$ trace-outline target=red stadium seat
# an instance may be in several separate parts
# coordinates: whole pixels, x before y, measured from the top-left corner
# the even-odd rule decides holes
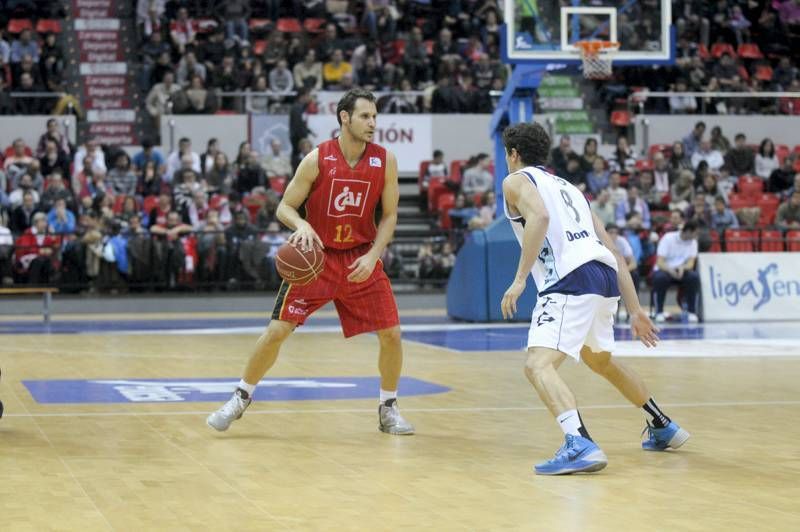
[[[280,18],[277,23],[277,27],[278,31],[285,33],[301,33],[303,30],[299,20],[295,18]]]
[[[784,159],[790,154],[790,150],[788,146],[783,144],[775,145],[775,152],[780,164],[783,164]]]
[[[780,201],[778,195],[769,193],[763,193],[760,198],[758,198],[757,204],[761,211],[759,222],[760,226],[767,226],[773,223]]]
[[[738,54],[740,58],[747,59],[762,59],[764,58],[763,54],[757,44],[753,43],[743,43],[738,46]]]
[[[711,54],[705,44],[699,44],[698,47],[698,56],[705,61],[706,61],[711,58]]]
[[[453,182],[457,183],[461,183],[462,179],[462,173],[463,167],[469,162],[466,160],[455,160],[451,162],[450,171],[450,178]]]
[[[760,198],[763,192],[764,186],[764,180],[757,176],[746,175],[740,177],[737,184],[737,191],[743,196],[749,198]]]
[[[212,18],[199,18],[194,20],[193,26],[196,31],[201,34],[205,34],[210,33],[218,26],[218,22]]]
[[[773,69],[768,65],[760,65],[756,67],[756,71],[754,77],[759,80],[764,81],[771,81],[773,76]]]
[[[262,39],[254,41],[253,48],[253,53],[258,56],[263,55],[267,48],[267,41]]]
[[[726,251],[731,252],[751,252],[755,251],[755,244],[757,240],[757,232],[755,231],[740,230],[736,229],[727,229],[725,233]]]
[[[717,230],[710,230],[711,246],[708,252],[721,252],[722,250],[720,236]]]
[[[33,30],[33,25],[31,20],[27,19],[10,19],[7,28],[8,32],[12,34],[18,34],[25,30]]]
[[[784,247],[783,236],[781,231],[773,230],[762,230],[760,237],[760,251],[765,252],[784,252]]]
[[[13,145],[6,147],[3,155],[3,159],[6,159],[14,155],[14,149]],[[26,144],[24,150],[24,155],[29,156],[27,157],[32,157],[33,155],[32,149]]]
[[[730,208],[735,212],[743,208],[751,207],[755,206],[755,200],[746,196],[738,194],[730,194],[728,198]]]
[[[662,152],[665,157],[669,158],[672,153],[672,144],[651,144],[648,149],[648,158],[653,160],[653,156],[658,152]]]
[[[326,20],[321,18],[308,18],[303,22],[303,27],[308,33],[315,34],[320,33],[324,31],[324,27],[326,23]]]
[[[650,170],[654,170],[654,165],[652,161],[648,159],[640,159],[635,161],[635,168],[639,171]]]
[[[144,198],[143,207],[144,212],[149,215],[152,210],[157,207],[158,203],[158,196],[154,195],[151,195]]]
[[[62,29],[60,21],[55,19],[40,19],[36,25],[36,31],[41,34],[50,33],[54,33],[58,34],[62,32]]]
[[[431,213],[436,213],[438,208],[438,200],[439,196],[447,192],[448,190],[444,183],[444,179],[439,177],[435,178],[432,178],[429,183],[428,194],[428,211]]]
[[[723,54],[728,54],[736,59],[737,55],[732,45],[728,43],[714,43],[711,48],[711,56],[716,59],[720,58]]]
[[[112,210],[115,214],[121,214],[123,211],[124,203],[126,199],[126,196],[122,194],[115,196],[113,205]]]
[[[446,192],[438,198],[437,209],[440,214],[440,225],[442,229],[449,229],[453,226],[449,215],[449,210],[455,206],[455,194],[451,192]]]
[[[431,162],[431,160],[424,160],[426,161],[421,161],[419,166],[418,183],[420,191],[422,190],[422,184],[424,180],[424,177]]]
[[[210,197],[209,203],[209,208],[219,210],[223,202],[228,200],[227,195],[215,194]]]
[[[744,65],[740,65],[738,68],[738,73],[741,79],[745,81],[749,81],[750,79],[750,75],[746,68],[745,69]]]
[[[256,33],[267,33],[274,23],[269,19],[257,18],[253,18],[249,20],[248,26],[250,30]]]
[[[289,180],[287,177],[271,177],[270,180],[270,185],[272,190],[279,196],[283,196],[284,193]]]
[[[797,230],[787,231],[786,237],[787,251],[794,252],[800,252],[800,231]]]
[[[631,119],[630,112],[626,110],[616,110],[612,112],[610,118],[610,122],[613,126],[618,127],[627,127],[631,124]]]

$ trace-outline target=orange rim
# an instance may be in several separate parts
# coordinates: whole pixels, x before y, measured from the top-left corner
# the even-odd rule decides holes
[[[582,56],[594,56],[599,55],[600,52],[605,51],[616,50],[621,44],[617,42],[607,41],[592,40],[590,41],[579,41],[575,43],[575,46],[581,49]]]

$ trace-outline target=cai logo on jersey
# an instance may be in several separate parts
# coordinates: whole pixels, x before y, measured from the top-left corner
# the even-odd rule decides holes
[[[331,194],[329,200],[328,215],[332,217],[341,217],[352,216],[359,217],[363,216],[365,206],[369,193],[371,183],[366,181],[347,179],[332,179]]]

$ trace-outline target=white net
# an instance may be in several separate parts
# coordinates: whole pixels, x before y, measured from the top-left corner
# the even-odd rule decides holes
[[[584,77],[588,79],[608,79],[612,77],[613,69],[612,71],[613,58],[616,52],[619,47],[619,43],[603,41],[585,41],[576,43],[579,48],[582,60]]]

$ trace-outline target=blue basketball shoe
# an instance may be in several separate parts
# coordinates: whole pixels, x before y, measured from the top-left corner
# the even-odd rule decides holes
[[[535,473],[542,475],[562,475],[580,472],[593,472],[601,470],[607,466],[607,457],[599,447],[592,441],[583,437],[566,434],[564,445],[556,452],[554,458],[548,461],[535,465]]]
[[[650,451],[663,451],[669,448],[676,449],[682,446],[690,437],[689,433],[671,420],[666,427],[660,428],[656,428],[648,423],[645,429],[642,433],[648,432],[648,439],[642,442],[642,449]]]

